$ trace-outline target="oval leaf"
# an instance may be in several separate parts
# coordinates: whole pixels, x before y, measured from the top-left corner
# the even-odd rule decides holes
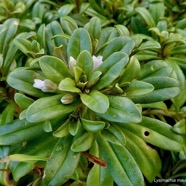
[[[125,53],[121,52],[117,52],[113,54],[100,65],[96,70],[102,72],[102,74],[98,82],[94,87],[99,90],[105,87],[110,85],[121,73],[128,62],[129,58],[128,57]]]
[[[129,99],[125,97],[115,96],[108,96],[110,104],[110,106],[106,112],[106,113],[103,114],[95,113],[102,118],[103,118],[109,121],[124,123],[130,123],[132,122],[137,123],[141,121],[142,117],[140,111],[136,105]]]
[[[41,98],[34,102],[27,110],[26,115],[26,119],[30,122],[39,122],[53,119],[60,116],[63,117],[69,114],[75,110],[78,106],[78,102],[75,102],[71,104],[67,105],[63,105],[60,100],[63,95],[55,95],[57,96],[53,96]]]
[[[39,63],[42,70],[46,77],[56,83],[58,83],[63,79],[67,77],[72,77],[72,75],[67,66],[63,61],[56,57],[52,56],[42,56],[40,59]]]
[[[88,106],[87,107],[95,112],[101,113],[105,113],[109,107],[109,101],[107,97],[108,96],[106,96],[100,92],[95,90],[94,90],[89,94],[80,94],[80,97],[84,105]]]
[[[94,141],[94,137],[93,133],[87,132],[86,132],[77,139],[75,140],[77,141],[74,141],[71,147],[71,150],[75,152],[82,152],[86,151],[91,148],[92,145]]]
[[[86,50],[90,52],[91,54],[92,52],[92,45],[90,36],[88,32],[83,28],[77,28],[73,33],[70,38],[68,44],[67,49],[68,57],[69,59],[71,55],[74,59],[77,59],[78,55],[84,50]]]
[[[59,90],[70,92],[79,93],[82,91],[78,88],[76,88],[75,81],[70,78],[66,78],[62,80],[59,85]]]
[[[87,131],[92,132],[98,132],[102,130],[105,126],[105,122],[101,121],[96,121],[88,120],[81,118],[81,122],[83,126]]]

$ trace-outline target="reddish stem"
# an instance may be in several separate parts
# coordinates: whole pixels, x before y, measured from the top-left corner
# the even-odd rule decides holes
[[[89,161],[90,161],[94,163],[99,164],[101,166],[106,167],[107,166],[107,162],[103,160],[102,160],[95,156],[90,154],[87,152],[83,152],[81,153],[89,159]]]

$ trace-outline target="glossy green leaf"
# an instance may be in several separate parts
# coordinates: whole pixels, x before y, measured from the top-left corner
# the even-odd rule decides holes
[[[112,134],[114,136],[117,138],[121,145],[125,145],[126,143],[126,138],[123,132],[120,128],[121,127],[119,127],[116,125],[112,124],[108,129]]]
[[[57,130],[53,132],[53,136],[60,138],[62,138],[68,135],[69,133],[69,124],[70,122],[68,118],[65,122],[65,123],[62,124]]]
[[[157,176],[160,174],[161,166],[162,164],[159,156],[156,150],[152,148],[147,144],[140,138],[131,132],[127,131],[128,130],[123,129],[126,136],[126,147],[129,151],[135,160],[139,167],[142,172],[148,180],[150,182],[152,182],[156,176]]]
[[[43,130],[43,126],[41,123],[37,123],[37,125],[25,125],[25,120],[20,120],[22,121],[16,120],[8,124],[4,125],[0,128],[2,130],[1,132],[0,141],[0,145],[10,145],[20,143],[39,136],[40,135],[44,132]],[[11,126],[13,124],[16,126]]]
[[[37,40],[39,43],[41,47],[41,48],[45,48],[45,41],[46,37],[45,32],[45,25],[43,24],[38,28],[37,35]]]
[[[153,40],[151,41],[147,41],[141,44],[138,48],[138,50],[143,50],[141,51],[146,50],[155,50],[156,52],[156,50],[161,48],[161,46],[159,42]]]
[[[153,78],[146,78],[144,81],[153,85],[154,87],[154,91],[151,92],[146,94],[141,95],[137,95],[133,97],[131,95],[131,99],[136,103],[151,103],[161,101],[172,98],[178,95],[180,91],[179,84],[179,82],[175,79],[168,77],[155,77]]]
[[[145,21],[149,28],[150,27],[151,29],[151,27],[155,27],[155,23],[151,15],[148,10],[143,7],[138,7],[135,9],[138,13]]]
[[[8,73],[11,66],[11,64],[12,64],[18,49],[15,45],[14,42],[14,40],[12,40],[9,45],[9,47],[7,53],[7,54],[4,59],[3,68],[3,74],[5,77]],[[28,33],[21,33],[16,36],[15,39],[20,38],[28,39],[29,38],[33,36],[34,35],[36,34],[34,32],[30,32]]]
[[[81,102],[82,100],[83,104],[87,106],[87,107],[95,112],[100,113],[105,113],[109,107],[109,101],[107,97],[107,96],[96,90],[92,90],[90,94],[80,94]]]
[[[59,90],[70,92],[79,93],[82,91],[78,88],[76,88],[76,85],[74,80],[70,78],[66,78],[62,80],[59,85]]]
[[[4,39],[4,43],[2,47],[4,48],[2,48],[2,52],[5,56],[8,50],[9,46],[9,45],[11,41],[15,36],[15,35],[17,32],[18,27],[19,23],[19,21],[20,20],[13,18],[8,20],[3,24],[7,24],[8,26],[8,28],[6,34],[3,39]]]
[[[89,120],[82,118],[81,117],[81,122],[84,128],[89,132],[98,132],[102,130],[103,130],[103,129],[105,126],[105,122],[101,121],[95,121]]]
[[[6,35],[8,28],[9,27],[6,26],[2,27],[2,28],[0,32],[0,38],[1,44],[0,49],[1,55],[3,52],[3,47]]]
[[[33,87],[34,81],[34,79],[37,75],[37,73],[31,70],[19,69],[10,73],[7,79],[8,84],[12,87],[29,95],[36,97],[41,97],[46,95],[42,92],[42,91],[38,89]]]
[[[14,120],[14,114],[16,106],[15,103],[11,102],[13,103],[8,104],[1,114],[0,115],[0,126],[10,122]]]
[[[89,33],[84,29],[83,28],[79,28],[75,30],[71,36],[69,40],[67,50],[68,57],[69,59],[71,55],[74,59],[77,59],[78,55],[84,50],[86,50],[91,53],[92,53],[92,45]]]
[[[54,48],[63,45],[66,50],[67,43],[65,38],[59,37],[55,37],[53,36],[60,35],[64,34],[64,33],[60,24],[56,21],[52,21],[51,23],[46,26],[45,31],[47,40],[45,41],[46,43],[46,47],[49,55],[53,55],[54,51]]]
[[[155,23],[156,23],[162,19],[164,17],[165,9],[164,3],[160,1],[161,2],[151,3],[150,4],[149,10]]]
[[[43,56],[42,58],[41,56],[39,63],[42,70],[46,77],[56,83],[58,83],[63,79],[67,77],[72,77],[72,75],[67,66],[63,61],[58,58],[57,58],[53,56]]]
[[[181,106],[185,103],[186,99],[185,97],[186,89],[186,85],[185,76],[183,72],[176,62],[171,60],[166,60],[167,63],[173,68],[175,73],[176,73],[177,78],[179,82],[179,86],[181,90],[178,96],[174,97],[173,100],[172,100],[176,109],[176,111],[179,111]]]
[[[104,138],[110,143],[121,146],[123,146],[123,144],[121,144],[121,143],[117,138],[117,137],[113,135],[113,133],[107,130],[103,130],[101,133],[101,134],[103,137]]]
[[[19,47],[19,51],[20,50],[25,54],[29,54],[31,51],[32,53],[31,42],[25,39],[21,38],[18,38],[14,40],[14,44],[15,44],[18,49]]]
[[[186,134],[186,124],[185,119],[183,119],[181,120],[174,125],[172,129],[172,130],[178,134],[182,135]]]
[[[119,34],[118,32],[115,28],[109,27],[105,27],[107,28],[103,28],[101,31],[101,33],[98,45],[97,51],[102,51],[105,47],[106,46],[107,46],[110,41],[116,37],[120,35]]]
[[[34,156],[22,154],[13,154],[11,155],[10,155],[1,159],[2,162],[11,161],[19,161],[23,162],[34,161],[45,161],[48,159],[43,157],[38,156]]]
[[[101,64],[96,70],[102,72],[102,74],[99,80],[94,87],[99,90],[108,86],[120,75],[123,70],[123,68],[127,65],[128,61],[129,60],[127,55],[125,53],[121,52],[117,52],[115,53],[114,53]]]
[[[87,89],[88,88],[92,86],[98,82],[102,73],[103,72],[97,71],[95,71],[90,74],[88,83],[86,85]]]
[[[68,137],[61,138],[57,143],[50,157],[50,158],[47,162],[44,172],[45,173],[43,179],[44,183],[49,186],[57,185],[61,185],[68,181],[75,170],[79,161],[80,155],[79,153],[74,152],[70,149],[72,141],[72,137],[70,136],[66,136]],[[62,155],[63,153],[63,157]]]
[[[34,30],[36,26],[33,20],[29,19],[24,19],[20,20],[20,21],[19,25],[23,27],[28,28],[30,30]]]
[[[29,97],[28,97],[21,93],[16,93],[14,97],[15,101],[19,106],[21,109],[26,109],[35,101]]]
[[[129,82],[133,80],[135,78],[136,78],[139,73],[141,68],[140,65],[140,64],[136,57],[132,56],[129,61],[125,68],[125,70],[120,78],[120,80],[119,80],[121,87],[124,82]]]
[[[137,123],[141,121],[142,117],[140,111],[136,105],[128,98],[127,97],[113,96],[108,96],[110,104],[110,105],[106,113],[101,114],[97,113],[96,114],[100,117],[105,119],[109,121],[117,122],[122,123],[130,123],[132,122]]]
[[[186,18],[182,18],[184,19],[179,20],[176,25],[176,28],[184,29],[186,26]]]
[[[50,155],[50,154],[54,147],[57,141],[57,138],[51,137],[51,135],[47,136],[48,135],[44,134],[43,135],[36,139],[33,139],[28,142],[27,143],[24,148],[20,149],[22,150],[18,152],[21,153],[29,155],[35,155],[45,157],[47,160]],[[31,170],[32,171],[37,161],[36,159],[35,161],[19,162],[15,162],[11,161],[9,167],[12,173],[13,179],[17,182],[24,176],[28,174]]]
[[[152,60],[158,59],[158,53],[154,51],[147,50],[143,50],[138,52],[134,55],[139,61],[144,61],[149,60],[147,61]]]
[[[62,6],[60,6],[62,7],[58,9],[58,13],[60,17],[66,16],[67,15],[75,8],[75,4],[66,4]]]
[[[43,130],[46,132],[52,132],[53,131],[51,123],[49,120],[46,120],[43,124]]]
[[[162,101],[160,102],[158,102],[146,104],[141,104],[142,108],[149,108],[154,109],[152,108],[157,109],[165,110],[166,112],[167,108],[166,104]]]
[[[143,176],[142,175],[140,170],[132,156],[129,152],[125,147],[116,145],[112,145],[99,135],[98,140],[99,147],[102,149],[101,152],[102,155],[105,161],[106,159],[107,163],[107,167],[113,179],[116,183],[117,185],[122,186],[124,182],[127,186],[139,185],[143,186],[144,184]]]
[[[102,55],[103,55],[104,60],[105,59],[107,58],[115,52],[123,52],[129,55],[130,55],[135,45],[135,43],[130,37],[124,36],[119,36],[121,37],[114,38],[105,48]]]
[[[127,96],[133,96],[145,94],[152,92],[154,89],[153,85],[152,84],[141,81],[140,81],[135,80],[131,82],[127,91]]]
[[[115,25],[115,26],[118,30],[121,36],[130,36],[129,30],[128,30],[126,26],[122,25]]]
[[[172,127],[170,125],[156,119],[149,118],[147,117],[143,117],[142,121],[140,123],[136,124],[127,124],[123,127],[128,130],[140,137],[147,142],[163,149],[174,151],[179,151],[182,147],[183,141],[183,137],[179,135],[172,131]]]
[[[75,152],[82,152],[86,151],[90,149],[94,141],[94,134],[90,132],[87,132],[83,134],[78,138],[74,141],[71,147],[71,150]]]
[[[72,120],[69,124],[69,131],[71,135],[75,136],[79,130],[81,125],[80,120],[73,122]]]
[[[78,106],[79,102],[75,102],[69,105],[65,105],[61,103],[60,99],[61,99],[63,95],[61,94],[59,95],[41,98],[36,101],[30,106],[28,108],[26,114],[26,119],[31,122],[39,122],[48,120],[53,119],[60,116],[60,117],[64,117],[69,114],[73,112]]]
[[[72,34],[74,30],[78,28],[77,23],[76,24],[75,20],[68,16],[63,16],[62,18],[61,16],[60,22],[62,26],[62,28],[66,34],[67,33],[69,35],[71,35]],[[72,6],[74,6],[73,4]]]
[[[85,51],[82,51],[79,55],[77,59],[77,66],[81,68],[87,77],[89,77],[89,74],[92,72],[93,68],[93,60],[91,55],[87,50],[83,50]]]
[[[101,32],[101,27],[100,20],[96,17],[91,18],[90,20],[84,27],[89,33],[92,38],[95,39],[99,40]]]
[[[169,66],[168,65],[165,61],[161,60],[155,60],[151,61],[145,64],[140,72],[139,77],[138,77],[140,80],[155,76],[159,76],[163,77],[161,76],[167,77],[165,76],[170,76],[173,71],[173,69]]]
[[[35,18],[33,19],[37,18],[42,19],[44,12],[44,4],[43,6],[40,2],[36,2],[38,3],[35,3],[32,11],[32,18]]]

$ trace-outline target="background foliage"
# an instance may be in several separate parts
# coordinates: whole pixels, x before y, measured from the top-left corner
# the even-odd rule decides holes
[[[186,125],[185,121],[186,113],[185,103],[186,99],[186,85],[185,81],[186,67],[186,17],[185,13],[186,3],[181,0],[137,0],[133,1],[129,0],[102,1],[96,0],[68,0],[64,1],[56,0],[1,0],[0,5],[0,160],[0,185],[49,185],[53,186],[62,185],[98,185],[102,186],[123,185],[130,186],[157,185],[156,180],[161,179],[176,180],[175,184],[163,182],[160,185],[186,185]]]

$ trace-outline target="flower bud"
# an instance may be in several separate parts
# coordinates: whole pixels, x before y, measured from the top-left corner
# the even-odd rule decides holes
[[[57,85],[51,81],[47,79],[46,79],[43,81],[39,79],[34,79],[34,82],[33,87],[40,89],[44,92],[55,92],[57,89]]]
[[[72,94],[66,94],[61,98],[61,102],[64,104],[69,104],[73,102],[75,98]]]

